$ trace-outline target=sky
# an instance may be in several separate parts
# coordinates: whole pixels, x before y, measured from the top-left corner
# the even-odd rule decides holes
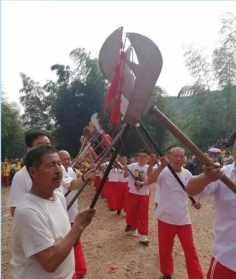
[[[189,46],[193,46],[210,55],[217,44],[220,25],[220,18],[227,12],[232,12],[236,14],[236,1],[134,1],[31,1],[16,1],[2,0],[1,8],[1,90],[5,92],[8,100],[19,102],[19,91],[22,85],[19,73],[23,72],[42,84],[46,81],[55,78],[55,74],[49,68],[54,64],[72,64],[69,55],[70,51],[81,46],[91,53],[91,57],[98,57],[99,51],[107,36],[122,25],[126,32],[137,32],[150,38],[158,45],[163,57],[163,69],[156,84],[165,88],[169,95],[177,95],[182,86],[191,84],[193,81],[185,66],[183,52]]]

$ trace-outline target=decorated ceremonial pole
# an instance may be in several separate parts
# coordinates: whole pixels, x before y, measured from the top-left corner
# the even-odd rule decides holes
[[[95,168],[96,169],[103,163],[103,159],[106,158],[113,149],[114,146],[119,145],[119,143],[121,139],[127,131],[129,125],[126,123],[124,123],[120,130],[117,134],[113,140],[111,144],[105,151],[102,157],[97,164]],[[77,199],[80,194],[88,183],[88,180],[86,180],[70,202],[67,207],[67,210],[71,209],[70,208]],[[97,199],[103,188],[103,184],[101,182],[100,184],[97,191],[95,195],[97,197],[96,200],[97,202]],[[118,151],[114,151],[112,155],[117,154]],[[108,173],[107,176],[109,173],[108,171]],[[116,159],[116,156],[115,157]],[[104,181],[105,183],[105,180]]]
[[[116,138],[116,142],[115,139],[112,145],[113,146],[117,145],[117,146],[113,152],[112,157],[108,165],[100,182],[97,190],[93,199],[91,203],[90,208],[94,208],[99,197],[103,189],[105,183],[115,161],[121,146],[121,141],[122,137],[124,137],[128,130],[129,126],[127,123],[124,123],[121,129]]]
[[[104,75],[110,83],[107,94],[105,97],[105,108],[111,107],[111,122],[119,127],[121,118],[121,105],[122,97],[125,98],[128,103],[126,112],[124,116],[124,123],[109,147],[108,147],[104,153],[104,157],[108,155],[116,145],[117,147],[114,152],[93,199],[91,203],[90,208],[94,207],[102,191],[103,187],[118,153],[121,144],[121,140],[131,125],[135,126],[140,119],[142,114],[147,106],[152,92],[161,70],[162,66],[162,57],[158,48],[151,40],[144,36],[136,33],[126,33],[124,43],[123,40],[123,28],[121,27],[114,31],[105,41],[99,53],[99,65]],[[67,207],[68,210],[75,201],[84,188],[87,181],[86,181]],[[131,50],[135,50],[138,60],[138,64],[136,64],[130,60]],[[129,39],[131,47],[125,50],[125,45],[126,39]],[[97,168],[100,164],[98,162]]]

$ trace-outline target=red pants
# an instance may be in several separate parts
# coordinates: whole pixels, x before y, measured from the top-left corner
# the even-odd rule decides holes
[[[128,194],[129,194],[128,190],[129,192],[128,187],[128,182],[124,182],[124,196],[122,209],[126,212],[127,212],[127,202],[128,204],[127,199],[128,201]]]
[[[120,182],[109,182],[109,186],[107,187],[110,187],[108,199],[107,198],[109,208],[115,210],[121,210],[124,206],[125,193],[126,187],[125,189],[126,183]]]
[[[111,188],[109,184],[109,181],[108,180],[104,183],[102,192],[101,196],[104,198],[108,199],[109,197]]]
[[[203,275],[197,254],[194,246],[192,232],[192,225],[176,225],[168,224],[158,220],[158,231],[159,249],[160,265],[160,269],[163,275],[170,276],[173,274],[173,262],[172,253],[174,242],[174,238],[176,235],[178,236],[184,251],[187,269],[189,279],[203,279]]]
[[[77,279],[81,277],[87,273],[87,271],[85,259],[82,248],[81,242],[79,240],[74,247],[75,263],[75,272],[72,279]]]
[[[8,187],[9,185],[9,176],[2,176],[2,182],[4,187]]]
[[[235,279],[236,277],[236,272],[224,266],[220,263],[218,262],[214,259],[212,259],[210,267],[207,275],[207,279]]]
[[[101,178],[100,180],[100,176],[96,175],[94,181],[94,187],[97,189],[99,185]]]
[[[127,203],[126,207],[127,211],[126,220],[127,224],[132,226],[132,227],[136,228],[141,235],[148,235],[148,220],[149,200],[149,196],[138,195],[130,193],[128,193],[127,199]]]

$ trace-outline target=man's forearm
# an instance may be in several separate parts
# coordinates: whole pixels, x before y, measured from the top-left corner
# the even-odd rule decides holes
[[[157,181],[158,178],[160,174],[165,167],[166,166],[159,166],[158,169],[152,170],[152,172],[149,171],[148,176],[148,183],[151,184]]]
[[[187,193],[192,196],[196,195],[202,192],[207,185],[211,182],[208,177],[204,174],[201,174],[197,176],[193,176],[190,180],[186,188]]]
[[[68,256],[76,242],[78,241],[81,235],[83,230],[79,228],[74,225],[71,229],[69,233],[61,240],[55,243],[55,245],[35,255],[36,260],[38,260],[42,267],[48,272],[54,272],[58,267],[65,259]]]

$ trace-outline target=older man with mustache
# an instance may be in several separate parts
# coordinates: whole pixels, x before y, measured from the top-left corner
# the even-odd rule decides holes
[[[74,261],[73,248],[76,242],[80,239],[81,235],[85,228],[91,221],[94,215],[95,211],[91,209],[85,211],[76,216],[73,226],[71,227],[67,212],[65,199],[60,191],[56,191],[61,184],[62,178],[62,171],[60,158],[56,150],[52,146],[45,145],[33,149],[26,155],[25,164],[32,180],[32,187],[30,191],[24,195],[22,201],[17,207],[15,214],[12,233],[12,245],[13,243],[11,266],[12,264],[12,279],[43,279],[71,279],[74,272]]]

